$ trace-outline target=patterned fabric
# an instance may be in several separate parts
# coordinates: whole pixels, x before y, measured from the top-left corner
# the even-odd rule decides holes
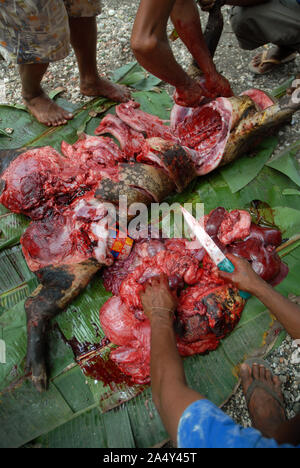
[[[18,64],[31,63],[46,63],[56,61],[64,58],[69,54],[70,40],[70,36],[68,16],[75,17],[90,17],[95,16],[101,12],[101,0],[0,0],[0,53],[8,61],[15,60]]]
[[[178,428],[178,447],[181,448],[300,448],[300,446],[295,447],[288,444],[284,444],[279,446],[275,440],[264,438],[258,430],[251,428],[244,428],[238,425],[226,414],[210,401],[204,399],[195,402],[187,407],[182,416]]]

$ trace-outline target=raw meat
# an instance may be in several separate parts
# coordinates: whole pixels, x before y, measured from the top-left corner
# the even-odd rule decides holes
[[[149,240],[151,239],[138,242],[136,242],[128,258],[124,260],[117,260],[111,267],[103,269],[103,281],[104,287],[115,295],[118,295],[122,281],[140,265],[142,264],[144,258],[149,257],[151,258],[161,251],[165,250],[165,246],[164,243],[158,240]]]
[[[102,120],[99,126],[96,128],[95,133],[97,135],[109,134],[115,137],[118,141],[125,157],[128,160],[134,160],[135,156],[141,152],[145,139],[143,134],[133,129],[124,122],[117,116],[111,114],[107,114]]]
[[[190,108],[181,106],[177,104],[174,104],[171,111],[170,116],[170,127],[174,132],[177,126],[177,125],[184,121],[184,119],[193,113],[194,108]]]
[[[74,196],[74,192],[79,188],[74,176],[68,181],[62,175],[64,168],[64,161],[60,154],[51,147],[47,146],[42,148],[33,149],[23,153],[11,163],[1,177],[5,182],[5,189],[0,198],[1,203],[15,213],[22,213],[34,219],[40,219],[45,216],[63,194],[68,198]]]
[[[249,236],[246,237],[243,242],[235,242],[230,245],[227,250],[231,253],[245,258],[250,261],[255,272],[261,276],[264,280],[277,284],[277,278],[280,274],[280,280],[283,281],[282,274],[287,275],[288,271],[284,268],[280,258],[276,252],[276,248],[282,243],[281,233],[272,229],[263,228],[252,224]]]
[[[159,118],[153,115],[149,114],[145,112],[140,109],[140,104],[134,101],[130,101],[125,103],[119,104],[116,108],[116,113],[118,117],[130,127],[135,130],[145,135],[149,138],[154,137],[160,137],[169,141],[175,141],[176,143],[176,138],[168,126],[164,125],[164,122]]]
[[[230,133],[232,122],[232,107],[229,99],[219,98],[211,103],[196,109],[190,114],[180,123],[176,126],[176,134],[182,147],[190,149],[189,153],[195,165],[196,171],[198,175],[204,175],[210,172],[220,164],[227,141]]]
[[[150,365],[150,353],[145,351],[150,349],[150,325],[149,321],[145,316],[143,321],[137,321],[132,313],[121,300],[119,296],[114,296],[105,303],[101,310],[101,325],[107,336],[113,343],[120,346],[111,352],[110,357],[117,365],[123,373],[132,377],[135,383],[143,384],[149,381]],[[111,323],[116,324],[111,328]]]
[[[235,286],[227,282],[218,275],[218,270],[201,246],[183,239],[151,240],[138,241],[129,257],[124,262],[116,262],[113,266],[106,268],[103,275],[105,288],[115,295],[100,309],[100,323],[108,338],[119,347],[111,353],[110,357],[123,373],[131,377],[132,382],[141,384],[148,383],[150,378],[150,324],[143,312],[140,295],[148,281],[162,273],[167,275],[171,291],[178,299],[178,306],[174,325],[176,332],[178,350],[183,357],[198,353],[202,353],[216,349],[221,339],[233,330],[239,320],[245,303]],[[268,229],[252,224],[249,213],[242,210],[235,210],[230,213],[220,206],[203,219],[206,231],[216,240],[224,252],[232,252],[253,261],[253,268],[267,280],[274,280],[280,274],[281,281],[287,273],[287,269],[276,254],[275,249],[282,241],[280,232],[274,229]]]
[[[244,303],[235,286],[223,283],[215,284],[211,278],[208,277],[200,283],[181,292],[178,304],[177,315],[177,329],[181,329],[182,337],[179,335],[177,338],[178,349],[181,355],[188,356],[197,353],[202,353],[216,349],[219,344],[220,340],[233,330],[239,320],[244,307]]]
[[[0,202],[12,211],[18,213],[22,213],[33,219],[41,219],[57,211],[59,212],[76,198],[84,195],[85,192],[90,191],[97,185],[103,177],[109,177],[114,180],[118,180],[117,162],[125,160],[118,147],[111,139],[102,137],[91,137],[83,136],[73,145],[62,142],[62,151],[66,157],[62,157],[56,150],[48,146],[29,150],[23,153],[11,163],[1,177],[5,184],[5,189],[0,197]]]
[[[95,199],[92,191],[90,193],[76,200],[64,210],[59,213],[57,212],[50,216],[38,221],[32,222],[25,232],[21,239],[23,253],[29,267],[33,272],[50,265],[54,266],[80,263],[90,258],[95,258],[101,265],[110,264],[114,261],[109,251],[108,238],[108,212],[106,206]]]
[[[178,285],[191,284],[195,284],[200,278],[202,272],[199,268],[199,262],[190,255],[185,255],[185,252],[180,252],[164,250],[151,258],[146,257],[141,265],[136,268],[133,273],[129,274],[123,281],[120,288],[119,294],[122,300],[133,313],[137,316],[143,315],[142,305],[140,300],[139,293],[144,290],[144,284],[152,278],[158,276],[163,273],[167,275],[169,279],[169,285],[171,289],[176,290]]]
[[[110,138],[106,137],[92,136],[81,134],[81,136],[75,144],[71,145],[63,141],[61,145],[61,153],[68,158],[74,167],[78,167],[82,172],[89,171],[93,171],[92,177],[93,175],[95,178],[95,172],[100,169],[112,167],[116,166],[118,162],[123,162],[126,160],[122,152],[116,143]],[[92,178],[90,174],[88,178]]]
[[[264,92],[258,89],[249,89],[240,94],[243,95],[241,96],[245,95],[249,96],[256,104],[259,110],[264,110],[271,106],[275,104],[275,98],[271,96]]]
[[[251,221],[251,217],[249,213],[245,211],[241,210],[235,210],[229,213],[226,213],[221,224],[219,228],[218,235],[220,242],[226,245],[239,240],[245,239],[250,233]]]

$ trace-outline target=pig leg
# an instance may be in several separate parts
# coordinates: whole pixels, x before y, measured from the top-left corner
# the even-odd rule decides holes
[[[232,131],[228,140],[226,146],[222,159],[221,166],[229,163],[246,153],[253,150],[257,144],[263,137],[274,134],[278,131],[281,126],[284,125],[290,121],[294,113],[300,109],[300,91],[297,87],[290,96],[287,95],[278,102],[262,111],[249,116],[244,119],[242,119],[238,126]]]
[[[46,390],[48,381],[47,376],[46,356],[47,348],[47,336],[50,320],[65,309],[65,308],[87,285],[93,276],[102,266],[92,258],[87,261],[73,265],[65,265],[58,267],[46,267],[38,271],[37,274],[41,283],[38,287],[26,301],[25,308],[27,319],[27,348],[26,373],[31,373],[31,379],[39,392]]]

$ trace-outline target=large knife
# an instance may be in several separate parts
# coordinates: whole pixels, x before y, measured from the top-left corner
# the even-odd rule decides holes
[[[192,232],[218,268],[222,271],[232,273],[235,269],[232,263],[224,254],[212,239],[200,225],[197,221],[185,208],[181,207],[184,218]],[[247,299],[251,297],[251,295],[244,291],[239,291],[241,298]]]

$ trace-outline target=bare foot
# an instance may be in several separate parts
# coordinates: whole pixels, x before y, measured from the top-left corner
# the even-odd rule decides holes
[[[118,85],[104,78],[100,77],[96,77],[91,80],[82,80],[80,88],[81,93],[86,96],[102,96],[117,102],[126,102],[131,99],[131,95],[130,91],[127,87],[122,85]]]
[[[295,59],[296,55],[295,51],[288,48],[274,46],[267,50],[258,54],[253,57],[250,63],[250,68],[254,73],[261,74],[265,74],[271,71],[276,67],[282,64]]]
[[[253,364],[251,369],[248,364],[241,364],[240,376],[242,381],[243,391],[247,401],[249,413],[254,427],[260,431],[265,437],[272,438],[274,437],[276,429],[286,420],[285,412],[283,408],[283,399],[280,380],[277,376],[273,376],[270,370],[264,367],[263,365]],[[254,387],[253,391],[249,393],[250,386],[255,380],[258,385]]]
[[[68,112],[59,106],[53,101],[43,92],[40,95],[30,98],[23,96],[24,101],[28,109],[33,116],[41,123],[48,126],[57,126],[66,124],[69,120],[73,118],[73,114]]]

